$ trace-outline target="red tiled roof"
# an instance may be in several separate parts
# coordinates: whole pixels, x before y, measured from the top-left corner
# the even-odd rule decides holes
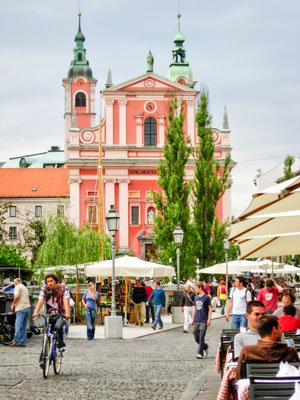
[[[5,168],[0,168],[0,198],[33,197],[69,197],[69,186],[68,182],[69,178],[69,169],[63,168],[39,168],[35,169]],[[36,188],[36,191],[31,189]]]

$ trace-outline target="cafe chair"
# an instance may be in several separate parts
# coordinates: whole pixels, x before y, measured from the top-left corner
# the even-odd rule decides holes
[[[286,377],[254,376],[250,376],[250,400],[289,400],[295,391],[295,382],[300,382],[300,377]]]

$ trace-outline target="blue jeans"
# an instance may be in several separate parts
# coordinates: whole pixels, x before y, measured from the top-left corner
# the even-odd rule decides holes
[[[198,355],[199,354],[203,356],[204,355],[203,351],[206,350],[207,350],[208,346],[205,342],[205,336],[207,328],[207,323],[205,322],[194,322],[194,327],[193,332],[195,340],[199,345],[198,351]]]
[[[146,307],[146,323],[149,323],[150,321],[150,310],[151,312],[152,323],[154,323],[155,318],[154,305],[152,299],[147,307],[147,304]]]
[[[162,305],[154,305],[155,320],[154,321],[153,326],[156,327],[158,323],[159,323],[159,324],[161,328],[163,327],[163,323],[160,316],[161,311],[162,307]]]
[[[27,324],[28,316],[30,311],[30,307],[27,308],[16,312],[15,330],[14,339],[14,343],[17,344],[24,344],[26,343],[27,333]]]
[[[232,316],[232,320],[231,325],[232,329],[240,329],[242,327],[247,328],[247,324],[248,322],[246,317],[243,313],[242,315],[233,314]]]
[[[84,309],[85,316],[87,325],[87,336],[88,340],[94,339],[95,330],[96,318],[96,310],[91,308],[87,308],[89,309]]]

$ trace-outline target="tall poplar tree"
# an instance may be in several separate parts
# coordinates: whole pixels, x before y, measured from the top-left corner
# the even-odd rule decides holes
[[[224,255],[222,242],[225,234],[225,226],[216,219],[216,208],[218,202],[225,192],[230,186],[228,180],[230,172],[230,156],[228,155],[222,164],[215,160],[214,155],[214,143],[213,132],[211,128],[211,123],[212,119],[209,113],[208,106],[208,94],[205,90],[201,90],[200,95],[200,101],[198,105],[198,110],[196,114],[197,134],[199,139],[199,143],[195,158],[195,175],[193,187],[194,204],[193,207],[193,231],[195,243],[194,247],[197,259],[199,258],[201,267],[205,267],[219,261],[223,261]]]
[[[295,158],[292,156],[289,155],[285,158],[284,163],[284,171],[283,169],[284,175],[284,180],[288,180],[296,176],[295,173],[292,172],[292,167],[295,161]]]
[[[160,262],[168,264],[170,256],[174,261],[176,265],[176,248],[173,236],[173,232],[177,225],[180,225],[185,234],[181,255],[181,276],[185,273],[189,251],[188,247],[189,243],[188,239],[190,215],[189,201],[190,187],[185,175],[185,167],[192,152],[192,148],[189,140],[186,136],[183,129],[184,117],[182,108],[180,108],[176,99],[171,102],[168,118],[168,124],[166,136],[166,143],[164,146],[164,153],[159,165],[158,170],[159,175],[157,183],[162,190],[161,192],[152,191],[152,195],[158,214],[155,219],[154,230],[155,234],[154,243],[158,248],[157,255]]]

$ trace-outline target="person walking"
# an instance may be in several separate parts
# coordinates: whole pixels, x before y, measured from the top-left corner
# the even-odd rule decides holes
[[[184,326],[183,331],[184,333],[188,333],[189,325],[192,318],[193,309],[194,301],[193,301],[195,294],[191,289],[191,287],[188,283],[184,286],[185,291],[182,298],[182,311],[184,314]]]
[[[21,279],[17,278],[14,281],[14,298],[11,306],[11,310],[16,312],[15,330],[14,339],[10,346],[15,347],[25,347],[27,335],[27,322],[30,310],[30,306],[28,290],[22,283]]]
[[[147,300],[147,293],[145,289],[146,288],[141,285],[141,281],[138,277],[136,280],[136,286],[133,290],[132,296],[132,300],[134,304],[134,310],[135,320],[137,327],[138,325],[142,326],[144,325],[145,315],[145,303]]]
[[[195,288],[196,292],[194,299],[194,303],[192,320],[192,324],[194,327],[193,333],[194,335],[195,341],[199,344],[197,358],[202,359],[207,356],[208,345],[205,342],[205,338],[207,327],[211,325],[211,320],[212,308],[210,298],[205,292],[205,284],[200,282],[196,284]]]
[[[217,290],[217,296],[221,303],[221,315],[224,315],[225,313],[225,308],[226,302],[228,298],[227,295],[227,291],[226,284],[224,280],[221,280],[219,283]]]
[[[154,298],[154,306],[155,318],[154,322],[152,326],[152,329],[156,330],[156,327],[158,323],[160,325],[158,329],[163,329],[163,322],[160,315],[163,308],[165,308],[165,295],[164,291],[161,286],[161,282],[157,281],[155,283],[155,288],[148,301],[147,303],[148,305],[152,298]]]
[[[98,297],[98,293],[95,289],[95,286],[93,282],[89,282],[88,287],[88,291],[85,292],[82,299],[82,304],[84,308],[85,318],[86,318],[87,330],[87,339],[90,340],[94,339],[95,332],[96,318],[96,305]]]
[[[153,324],[155,319],[154,306],[154,301],[152,297],[152,299],[149,303],[148,300],[151,295],[153,291],[153,289],[150,285],[150,283],[148,280],[145,285],[145,289],[147,294],[147,301],[148,305],[146,305],[146,319],[145,323],[150,323],[150,312],[151,310],[151,314],[152,324]]]
[[[260,290],[258,294],[257,299],[258,301],[262,301],[265,306],[267,314],[271,314],[278,309],[278,294],[283,292],[284,290],[282,287],[274,283],[275,282],[271,279],[267,279],[266,282],[266,287]]]
[[[247,305],[252,299],[251,293],[245,287],[245,280],[242,276],[238,276],[235,281],[235,287],[231,290],[230,294],[230,298],[227,310],[226,318],[226,322],[229,322],[229,315],[232,309],[232,320],[231,325],[232,329],[239,329],[242,327],[247,328],[246,309]]]

